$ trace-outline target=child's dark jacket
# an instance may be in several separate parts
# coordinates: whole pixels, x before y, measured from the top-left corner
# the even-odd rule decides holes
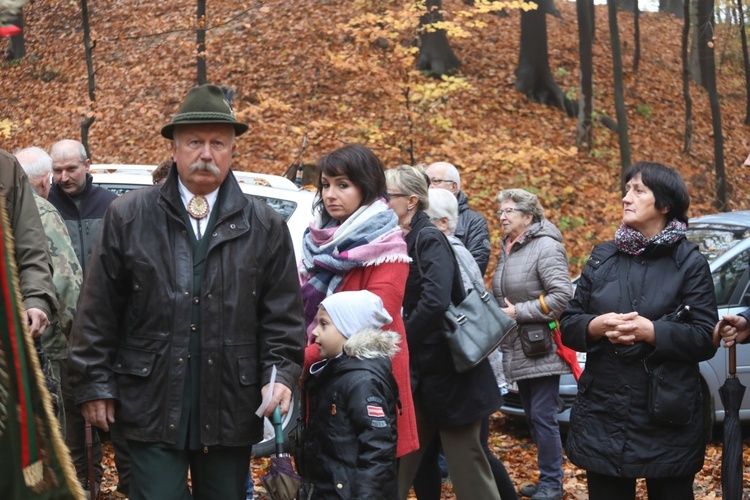
[[[344,344],[344,355],[330,360],[322,371],[309,376],[306,386],[309,409],[308,427],[303,450],[304,475],[313,485],[313,498],[376,499],[397,499],[396,464],[396,450],[397,442],[396,419],[398,389],[392,373],[391,360],[395,347],[396,334],[374,329],[357,332]]]

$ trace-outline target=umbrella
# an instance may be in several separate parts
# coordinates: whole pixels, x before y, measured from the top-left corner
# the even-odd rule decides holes
[[[88,484],[90,495],[90,500],[96,500],[96,491],[93,456],[93,429],[90,423],[86,422],[85,425],[85,444],[87,456],[87,470]]]
[[[551,335],[557,346],[557,353],[569,366],[577,383],[583,371],[578,361],[577,354],[574,350],[564,345],[562,340],[559,322],[556,320],[548,323],[551,330]]]
[[[739,418],[739,409],[746,389],[736,377],[736,344],[728,348],[728,377],[718,391],[725,410],[721,477],[722,483],[722,499],[727,500],[741,500],[743,488],[742,484],[743,480],[742,445],[741,426]],[[720,346],[720,329],[728,323],[721,319],[716,325],[713,332],[713,340],[716,347]]]
[[[284,438],[283,434],[280,407],[277,407],[274,411],[272,417],[272,421],[275,433],[276,455],[271,457],[270,462],[270,468],[268,473],[261,477],[261,481],[272,500],[294,500],[297,496],[299,488],[302,482],[301,477],[296,473],[292,464],[290,455],[284,452]]]

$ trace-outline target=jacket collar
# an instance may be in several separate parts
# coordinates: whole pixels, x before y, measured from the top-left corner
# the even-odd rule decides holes
[[[469,208],[468,197],[461,191],[459,191],[456,196],[459,208],[459,213],[463,213],[464,211],[469,210]]]
[[[219,189],[219,193],[217,198],[218,212],[217,222],[230,215],[243,210],[250,203],[240,188],[238,183],[231,170],[230,171]],[[174,164],[167,179],[160,189],[160,198],[159,202],[165,209],[181,218],[183,204],[179,192],[177,167]]]
[[[62,189],[62,187],[57,183],[53,183],[52,189],[55,189],[62,198],[70,200],[72,202],[77,199],[82,199],[88,196],[92,190],[93,182],[93,177],[90,173],[86,173],[86,181],[83,190],[79,193],[73,196],[70,195]]]

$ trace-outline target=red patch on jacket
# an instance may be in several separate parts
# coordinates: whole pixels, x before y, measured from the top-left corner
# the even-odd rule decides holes
[[[367,412],[369,417],[380,418],[384,418],[385,416],[384,412],[382,408],[382,407],[370,405],[367,405]]]

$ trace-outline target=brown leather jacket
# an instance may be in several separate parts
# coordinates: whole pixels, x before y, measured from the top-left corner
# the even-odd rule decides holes
[[[177,438],[185,381],[193,300],[201,301],[201,353],[200,428],[202,445],[247,446],[261,439],[262,425],[254,413],[261,401],[261,387],[269,382],[274,363],[279,371],[275,380],[292,388],[300,376],[305,338],[299,286],[291,239],[284,220],[267,205],[244,195],[231,172],[221,187],[217,201],[218,217],[210,237],[200,297],[192,297],[193,267],[189,229],[182,211],[176,171],[164,185],[144,188],[127,194],[114,201],[104,217],[100,235],[90,263],[70,341],[69,365],[77,402],[111,398],[118,400],[115,417],[126,438],[140,441],[174,443]]]

